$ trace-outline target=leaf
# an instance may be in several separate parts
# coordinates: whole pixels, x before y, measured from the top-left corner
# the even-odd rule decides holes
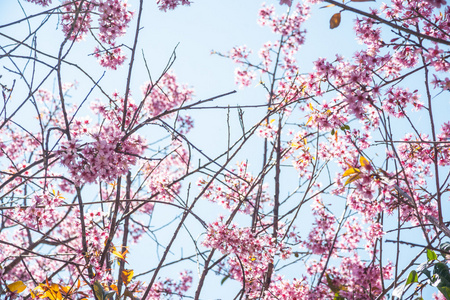
[[[431,280],[432,281],[432,285],[437,287],[446,298],[448,300],[450,300],[450,275],[448,266],[444,263],[440,262],[437,262],[434,267],[434,271],[435,275],[432,277],[438,277],[435,281]]]
[[[121,276],[122,281],[123,281],[126,286],[130,283],[133,277],[134,273],[134,271],[132,270],[123,270]]]
[[[137,299],[138,298],[134,297],[133,293],[127,289],[126,289],[123,295],[125,300],[127,296],[128,297],[133,300]]]
[[[221,285],[223,285],[225,282],[230,276],[231,275],[228,275],[224,277],[221,281]]]
[[[321,9],[330,7],[334,7],[336,5],[334,4],[330,4],[325,6],[320,7]]]
[[[438,287],[439,291],[444,295],[447,300],[450,300],[450,287],[446,286],[439,287],[438,285]]]
[[[104,298],[105,300],[112,299],[116,293],[115,291],[111,291],[107,292],[104,296]]]
[[[103,288],[101,284],[97,281],[95,281],[93,286],[94,292],[95,295],[97,300],[104,300],[104,295],[105,293]]]
[[[427,279],[431,279],[431,274],[429,270],[427,269],[430,267],[430,263],[427,261],[428,262],[421,263],[416,269],[417,272],[424,274],[429,278]]]
[[[127,263],[126,259],[125,259],[126,257],[126,253],[128,252],[127,248],[123,253],[118,252],[115,248],[114,246],[111,252],[114,255],[120,259]]]
[[[358,174],[354,176],[348,178],[344,185],[346,185],[360,178],[361,178],[360,174]]]
[[[344,131],[346,130],[350,130],[351,129],[349,125],[344,125],[339,128]]]
[[[342,177],[344,177],[348,176],[352,174],[358,173],[359,175],[360,171],[358,168],[354,168],[352,167],[348,169],[342,174]]]
[[[10,291],[14,293],[20,293],[26,289],[26,285],[21,281],[17,281],[8,285],[7,286]]]
[[[110,287],[110,288],[118,293],[118,288],[115,284],[111,284]]]
[[[330,20],[330,29],[332,29],[337,28],[340,24],[341,18],[341,14],[339,13],[335,13],[337,14],[334,14]]]
[[[351,2],[375,2],[375,0],[351,0]]]
[[[362,156],[360,156],[359,162],[360,160],[360,164],[362,167],[366,167],[365,166],[370,164],[368,160]]]
[[[432,250],[431,249],[427,249],[427,257],[428,261],[430,261],[437,260],[437,256],[436,253]]]
[[[412,283],[418,282],[418,276],[416,271],[414,270],[412,270],[409,275],[406,282],[406,285],[408,285]]]
[[[335,133],[335,129],[333,129],[332,128],[331,135],[334,135]]]
[[[335,292],[335,296],[339,296],[339,290],[340,292],[339,286],[337,286],[333,284],[333,279],[328,275],[330,274],[326,274],[327,284],[330,289],[334,294]],[[335,298],[336,300],[336,297]]]

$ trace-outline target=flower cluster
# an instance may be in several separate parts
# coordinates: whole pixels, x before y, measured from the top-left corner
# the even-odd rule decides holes
[[[172,10],[174,10],[177,6],[182,5],[190,6],[191,2],[190,0],[157,0],[158,8],[163,11]]]
[[[92,28],[92,16],[98,13],[98,29],[99,27],[98,39],[106,45],[101,44],[101,50],[96,46],[94,53],[101,65],[108,68],[115,69],[124,62],[125,57],[120,46],[116,46],[116,39],[125,34],[128,24],[131,20],[133,13],[128,10],[128,3],[124,0],[107,0],[81,1],[73,1],[65,0],[63,7],[64,13],[62,16],[63,31],[70,40],[80,41]]]
[[[26,1],[37,4],[38,5],[45,6],[43,7],[47,6],[52,3],[52,0],[26,0]]]
[[[220,251],[224,254],[234,254],[226,261],[229,267],[228,271],[231,278],[245,283],[246,292],[249,297],[255,297],[259,295],[264,284],[264,276],[268,270],[269,263],[273,262],[275,255],[279,255],[284,258],[290,257],[291,249],[282,243],[276,243],[272,236],[267,234],[257,234],[252,232],[251,228],[239,228],[235,223],[229,226],[225,224],[222,216],[218,220],[209,225],[207,236],[203,242],[203,246],[216,249]]]
[[[178,282],[170,278],[166,278],[166,280],[157,282],[153,285],[151,290],[147,299],[152,300],[157,300],[161,299],[165,296],[178,295],[181,299],[184,294],[188,291],[192,284],[193,279],[190,271],[184,271],[180,273],[180,277]]]
[[[108,50],[100,51],[99,48],[95,48],[94,53],[95,57],[98,58],[98,61],[101,66],[115,70],[116,70],[118,66],[122,65],[126,57],[123,53],[122,48],[118,47],[114,47],[114,43],[113,45],[112,43],[113,48],[112,48]]]
[[[161,118],[168,118],[173,114],[164,114],[168,111],[181,106],[187,102],[191,101],[193,96],[193,90],[186,85],[181,85],[176,82],[176,76],[172,71],[165,73],[159,81],[155,83],[148,82],[141,86],[141,89],[144,96],[144,109],[148,116],[151,117],[159,116]]]
[[[91,15],[94,5],[88,1],[75,1],[65,0],[63,3],[63,9],[65,13],[61,16],[62,29],[67,38],[71,40],[78,41],[82,40],[87,33],[88,33],[91,26],[92,17]]]
[[[68,168],[72,181],[77,184],[98,182],[98,180],[109,182],[114,181],[117,176],[125,175],[129,170],[130,166],[136,164],[136,157],[142,153],[143,149],[143,141],[139,138],[135,139],[131,138],[123,139],[124,133],[110,125],[109,127],[103,127],[100,132],[92,134],[94,141],[83,145],[76,139],[64,143],[58,153],[60,156],[60,163]]]

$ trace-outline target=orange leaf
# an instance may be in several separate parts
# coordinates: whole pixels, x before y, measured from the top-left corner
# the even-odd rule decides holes
[[[339,26],[340,24],[341,18],[341,14],[339,13],[335,13],[337,14],[334,14],[330,20],[330,28],[333,29]]]
[[[111,284],[110,287],[112,290],[116,291],[117,294],[118,292],[118,288],[115,284]]]
[[[125,285],[128,285],[132,279],[134,274],[134,271],[132,270],[123,270],[121,276],[121,278]]]
[[[321,9],[330,7],[334,7],[336,5],[334,4],[330,4],[325,6],[320,7]]]
[[[17,281],[8,285],[7,286],[8,290],[14,293],[21,293],[24,289],[25,291],[26,285],[21,281]]]

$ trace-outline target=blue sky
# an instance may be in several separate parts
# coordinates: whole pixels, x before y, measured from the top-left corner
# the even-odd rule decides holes
[[[234,70],[236,66],[232,61],[211,54],[211,50],[225,53],[234,46],[247,45],[255,55],[264,42],[276,40],[276,36],[271,34],[269,28],[261,28],[256,21],[261,2],[257,1],[227,0],[229,1],[197,0],[189,7],[179,7],[175,11],[159,12],[154,1],[145,1],[144,13],[138,54],[132,79],[132,91],[134,97],[139,98],[141,84],[148,80],[141,53],[144,53],[153,76],[157,77],[163,70],[173,50],[177,44],[177,59],[172,69],[178,77],[179,82],[189,84],[195,91],[196,101],[234,90],[238,90],[236,94],[216,101],[220,105],[245,105],[265,102],[265,93],[261,86],[239,89],[234,82]],[[335,8],[320,9],[316,6],[313,10],[311,18],[305,23],[307,29],[306,42],[299,52],[297,58],[302,72],[312,71],[312,61],[318,57],[333,57],[336,52],[349,58],[355,50],[362,47],[354,38],[353,24],[354,14],[343,12],[341,25],[337,29],[329,30],[329,17],[339,10]],[[206,110],[189,113],[195,118],[195,127],[188,138],[211,157],[220,153],[227,147],[226,110]],[[91,54],[95,45],[90,37],[74,46],[74,50],[69,58],[88,70],[92,70],[93,77],[99,79],[104,71],[96,65],[96,60]],[[38,38],[39,47],[56,55],[62,35],[57,27],[57,18],[55,17],[45,26],[45,30]],[[116,71],[108,71],[102,81],[103,86],[111,92],[115,89],[124,92],[128,61]],[[16,1],[3,1],[0,5],[0,19],[2,24],[15,20],[23,15]],[[73,96],[74,101],[85,96],[91,84],[77,71],[68,71],[65,75],[64,81],[78,80],[80,88]],[[217,298],[226,299],[231,295],[217,295],[217,290],[220,286],[220,278],[212,277],[208,279],[203,299]],[[144,243],[130,262],[136,266],[136,271],[140,268],[146,269],[152,259],[144,256],[149,252]],[[245,119],[251,126],[264,114],[264,110],[246,110]],[[156,208],[155,224],[178,212],[169,208],[161,212]],[[21,37],[26,35],[27,27],[25,22],[11,29],[4,30],[10,33]],[[259,158],[253,157],[252,146],[257,150],[258,144],[253,144],[238,160],[253,158],[252,164],[257,165]],[[37,11],[34,5],[21,1],[26,11],[30,14]],[[378,7],[379,2],[354,4],[359,8]],[[214,216],[219,209],[214,205],[206,204],[205,209],[214,211]],[[276,1],[271,1],[277,8],[278,13],[286,10],[286,6],[279,6]],[[54,81],[50,80],[43,86],[52,91]],[[193,244],[188,240],[179,239],[176,245]],[[131,44],[131,35],[117,41]],[[239,136],[240,130],[236,125],[236,131],[231,132],[234,139]],[[137,1],[130,1],[132,11],[137,9]],[[167,270],[167,275],[177,271],[178,266]],[[0,69],[0,74],[7,78],[8,72]],[[131,23],[130,32],[135,30],[135,20]],[[237,122],[235,111],[230,121]],[[238,283],[234,283],[226,282],[237,288]]]

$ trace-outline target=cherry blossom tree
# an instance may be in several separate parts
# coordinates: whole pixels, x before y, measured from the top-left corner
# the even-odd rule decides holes
[[[265,94],[256,104],[224,105],[220,101],[240,92],[232,91],[198,100],[192,87],[178,80],[173,66],[176,50],[158,75],[148,67],[145,50],[139,48],[146,10],[144,1],[118,0],[19,0],[25,17],[0,25],[2,69],[1,85],[3,102],[0,111],[0,296],[6,299],[205,299],[207,292],[217,298],[254,299],[422,299],[450,299],[450,275],[447,259],[450,254],[448,202],[450,191],[450,159],[449,80],[450,8],[445,1],[394,0],[384,3],[355,0],[340,2],[332,0],[275,1],[261,5],[257,21],[272,38],[257,49],[231,44],[229,50],[211,52],[236,64],[235,79],[241,90],[254,85]],[[319,7],[329,13],[330,30],[338,30],[342,20],[354,19],[354,35],[362,46],[347,57],[337,52],[334,57],[314,58],[314,68],[305,74],[300,68],[300,48],[308,43],[308,20]],[[194,119],[189,115],[198,110],[217,110],[227,115],[228,145],[215,156],[208,155],[205,144],[193,142]],[[169,13],[180,6],[200,5],[187,0],[156,0],[159,10]],[[40,38],[51,30],[54,47],[42,46]],[[137,65],[145,65],[146,75],[139,74]],[[218,288],[208,292],[208,283],[215,282]],[[249,121],[249,113],[258,117],[256,122]],[[145,247],[144,257],[134,257]],[[94,46],[86,51],[85,41]],[[82,78],[74,83],[73,73]],[[229,132],[241,132],[236,139]]]

